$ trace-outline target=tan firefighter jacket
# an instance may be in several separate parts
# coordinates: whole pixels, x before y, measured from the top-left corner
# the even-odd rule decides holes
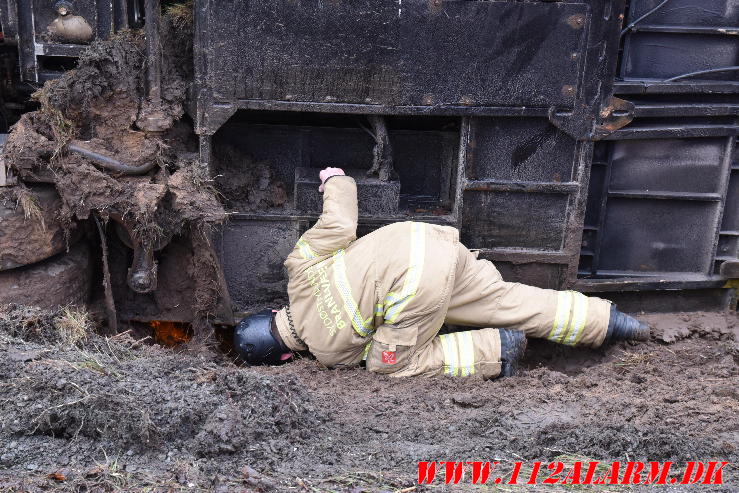
[[[309,350],[320,362],[329,367],[356,365],[366,357],[368,369],[378,371],[384,357],[388,370],[401,369],[406,365],[410,347],[426,344],[443,324],[453,282],[457,260],[458,231],[454,228],[415,222],[396,223],[381,228],[356,241],[356,230],[358,217],[356,184],[350,176],[333,176],[325,184],[323,213],[315,225],[302,236],[285,262],[289,277],[288,290],[290,305],[277,313],[277,327],[285,343],[293,350]],[[378,341],[386,351],[375,355],[371,349],[370,341]],[[293,331],[288,319],[288,312],[293,322]]]

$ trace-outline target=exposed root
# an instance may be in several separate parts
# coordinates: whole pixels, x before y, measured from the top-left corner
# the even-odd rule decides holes
[[[107,244],[107,239],[103,225],[100,220],[96,215],[95,220],[99,235],[102,253],[104,294],[105,298],[106,312],[108,324],[108,332],[114,335],[117,331],[117,316],[113,294],[110,274],[108,249]]]

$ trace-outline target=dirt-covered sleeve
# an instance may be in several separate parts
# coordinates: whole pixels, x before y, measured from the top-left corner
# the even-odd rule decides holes
[[[324,184],[323,211],[316,224],[301,237],[296,246],[297,252],[302,258],[307,259],[332,253],[347,246],[356,239],[356,232],[358,217],[357,190],[355,180],[348,176],[333,176]]]

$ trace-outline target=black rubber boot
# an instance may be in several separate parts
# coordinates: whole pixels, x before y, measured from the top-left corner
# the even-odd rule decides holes
[[[609,323],[605,342],[611,342],[624,340],[645,341],[649,340],[650,334],[650,327],[634,318],[618,310],[614,304],[611,307]]]
[[[527,340],[525,334],[520,331],[505,329],[499,329],[501,344],[501,372],[497,378],[504,377],[509,377],[515,375],[518,371],[518,365],[520,360],[523,356],[527,345]]]

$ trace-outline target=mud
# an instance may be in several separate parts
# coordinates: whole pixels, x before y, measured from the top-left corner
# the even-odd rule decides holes
[[[267,162],[253,162],[232,146],[222,145],[215,149],[213,156],[213,163],[216,184],[225,201],[227,208],[232,211],[247,212],[258,210],[283,209],[288,206],[289,199],[286,185],[277,177],[273,168]]]
[[[121,491],[143,488],[197,491],[385,491],[415,487],[417,460],[502,460],[504,470],[517,460],[652,460],[656,461],[729,460],[724,487],[690,487],[690,491],[735,491],[739,480],[736,463],[739,458],[739,353],[736,314],[672,314],[649,317],[675,329],[687,328],[688,336],[667,344],[658,337],[643,345],[619,344],[602,350],[578,350],[531,343],[522,375],[499,381],[439,378],[397,380],[356,369],[339,371],[322,369],[314,360],[306,358],[278,368],[239,368],[223,357],[194,349],[168,350],[127,339],[125,335],[106,340],[94,337],[75,348],[22,340],[0,322],[0,372],[0,443],[8,444],[0,454],[0,488]],[[724,336],[714,337],[702,329],[701,319],[713,320]],[[540,491],[571,491],[543,485]]]
[[[206,357],[163,350],[138,343],[124,336],[104,340],[93,336],[80,347],[44,346],[3,336],[0,340],[0,370],[4,381],[0,387],[1,417],[4,446],[0,458],[4,468],[20,464],[27,472],[46,465],[50,457],[59,467],[74,466],[83,457],[91,459],[101,450],[112,457],[120,453],[129,458],[179,457],[183,452],[193,460],[205,457],[216,463],[238,452],[242,460],[269,461],[276,452],[284,456],[294,455],[293,446],[312,438],[321,423],[321,417],[310,404],[306,391],[294,378],[243,371],[233,366],[219,367]],[[164,474],[166,470],[151,469],[141,461],[140,466]],[[206,475],[209,466],[202,464]]]

